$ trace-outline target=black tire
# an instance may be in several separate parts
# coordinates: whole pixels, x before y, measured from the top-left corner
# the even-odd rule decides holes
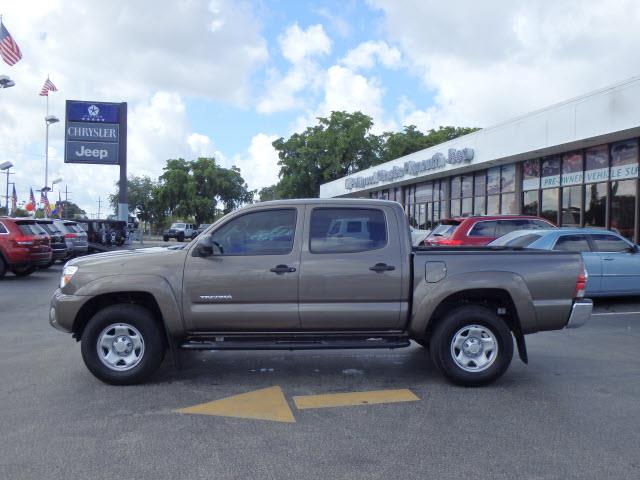
[[[35,266],[31,266],[29,267],[24,267],[16,268],[11,270],[14,275],[18,277],[24,277],[29,275],[36,271],[36,267]]]
[[[163,240],[164,242],[168,242],[169,241],[169,237],[167,236],[163,236]]]
[[[183,242],[185,238],[184,233],[179,233],[181,234],[178,234],[176,238],[178,242]]]
[[[166,348],[163,333],[160,327],[149,310],[141,306],[132,304],[117,304],[105,308],[97,312],[89,321],[82,334],[81,341],[81,352],[85,364],[92,374],[103,382],[114,385],[129,385],[141,383],[148,379],[158,368],[163,360]],[[140,359],[136,365],[127,370],[117,370],[106,365],[99,357],[97,345],[99,336],[111,325],[124,323],[138,330],[143,341],[144,349]]]
[[[435,328],[430,343],[430,352],[432,361],[447,379],[457,384],[472,387],[486,385],[494,381],[504,374],[509,366],[513,356],[513,340],[510,330],[504,320],[487,308],[479,305],[470,305],[455,309],[446,315]],[[454,353],[458,351],[457,357],[462,350],[453,348],[452,344],[460,331],[460,337],[464,338],[464,328],[473,325],[481,326],[484,331],[489,331],[495,339],[497,344],[497,349],[491,358],[491,350],[483,350],[478,356],[478,361],[473,360],[465,366],[473,371],[466,370],[454,359]],[[490,341],[490,335],[481,337],[486,341]],[[489,363],[485,366],[480,365],[484,361]],[[484,345],[483,340],[479,340],[480,344]],[[467,336],[472,338],[468,332]]]
[[[2,278],[6,273],[8,269],[6,263],[2,257],[1,255],[0,257],[0,278]]]

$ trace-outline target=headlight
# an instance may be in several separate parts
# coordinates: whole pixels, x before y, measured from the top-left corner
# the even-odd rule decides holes
[[[62,275],[60,281],[60,287],[61,289],[65,287],[70,281],[75,273],[77,272],[78,268],[77,266],[65,266],[63,269]]]

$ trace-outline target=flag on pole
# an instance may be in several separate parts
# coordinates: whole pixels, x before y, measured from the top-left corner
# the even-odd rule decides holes
[[[0,56],[7,64],[11,66],[18,62],[22,57],[21,52],[16,42],[2,23],[0,18]]]
[[[52,82],[49,78],[47,78],[43,85],[43,86],[39,94],[41,96],[48,96],[48,92],[51,91],[57,91],[57,88]]]
[[[51,213],[51,215],[52,217],[57,215],[60,219],[61,217],[62,204],[61,200],[60,193],[59,191],[59,200],[56,202],[55,207]]]
[[[51,209],[47,196],[46,192],[42,191],[41,192],[40,202],[44,207],[45,216],[48,217],[51,215]]]
[[[17,206],[17,194],[15,189],[15,185],[14,183],[13,187],[11,203],[11,209],[13,213],[16,210]]]
[[[30,195],[29,202],[25,205],[26,210],[30,212],[35,210],[36,206],[35,196],[34,196],[32,188],[30,188]]]

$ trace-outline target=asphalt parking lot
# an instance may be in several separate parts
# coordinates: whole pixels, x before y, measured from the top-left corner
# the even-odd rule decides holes
[[[424,350],[418,346],[392,351],[252,352],[207,352],[183,354],[184,369],[177,372],[168,359],[150,384],[130,387],[112,387],[97,381],[83,366],[78,342],[48,326],[47,315],[50,296],[56,286],[61,266],[22,279],[7,274],[0,285],[0,479],[45,478],[226,479],[239,478],[302,479],[330,478],[473,479],[640,478],[640,313],[640,304],[621,301],[598,305],[598,314],[582,329],[538,334],[528,337],[530,364],[526,366],[516,359],[506,374],[495,385],[477,390],[451,386],[435,372]],[[268,400],[267,392],[282,392],[280,407],[291,415],[288,422],[179,413],[175,410],[266,388],[251,398]],[[301,408],[296,396],[406,389],[417,398],[411,401],[322,408]],[[242,397],[226,403],[240,405]]]

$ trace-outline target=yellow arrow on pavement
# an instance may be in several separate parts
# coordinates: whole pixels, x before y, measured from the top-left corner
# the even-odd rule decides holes
[[[206,415],[266,420],[281,422],[295,422],[295,419],[280,387],[274,386],[224,398],[176,410],[177,413]]]
[[[418,401],[419,399],[410,389],[399,389],[397,390],[388,390],[366,391],[316,395],[294,396],[293,399],[297,409],[307,409],[337,407],[347,406],[377,404]]]

